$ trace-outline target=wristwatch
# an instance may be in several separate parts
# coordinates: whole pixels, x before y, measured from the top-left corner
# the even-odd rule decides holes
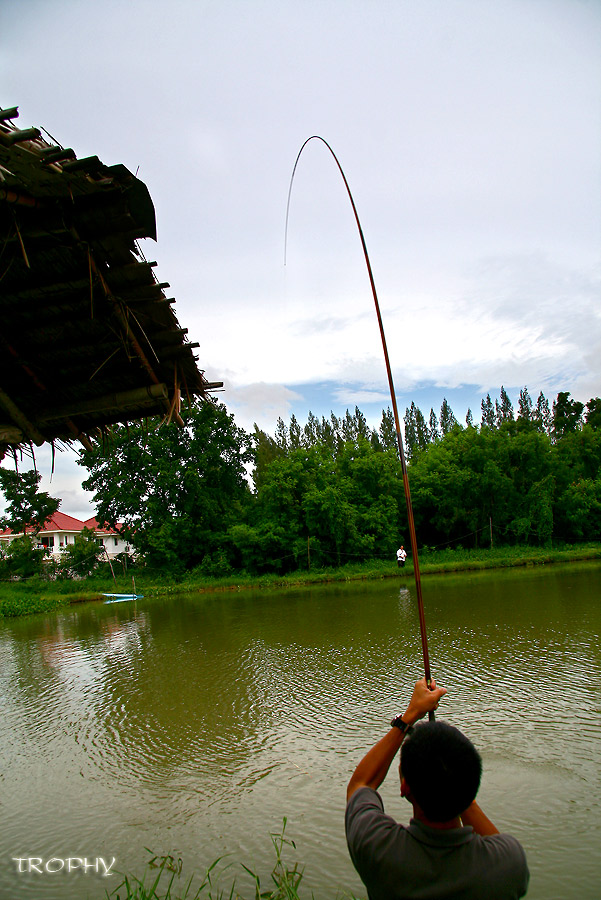
[[[403,720],[401,715],[400,715],[392,719],[391,723],[391,727],[397,727],[403,734],[408,735],[414,730],[412,726],[407,723]]]

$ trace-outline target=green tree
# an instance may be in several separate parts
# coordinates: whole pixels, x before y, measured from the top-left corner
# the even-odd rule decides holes
[[[481,427],[491,428],[495,428],[496,426],[495,410],[489,393],[488,392],[486,399],[481,401]]]
[[[584,403],[570,399],[570,392],[560,392],[553,404],[553,436],[556,441],[564,435],[571,432],[575,432],[582,424],[582,414],[584,410]]]
[[[63,577],[72,576],[86,576],[91,574],[104,554],[104,549],[93,529],[85,528],[75,536],[74,544],[69,544],[62,550],[59,565],[59,572]]]
[[[532,417],[533,421],[537,428],[549,436],[551,436],[552,426],[552,417],[548,401],[542,391],[538,395],[536,406],[533,411]]]
[[[566,540],[599,539],[599,532],[596,528],[596,493],[601,475],[601,430],[585,423],[581,428],[573,431],[566,431],[558,441],[554,441],[552,450],[553,472],[557,484],[554,507],[555,531],[558,537]],[[587,509],[590,513],[587,525]]]
[[[595,429],[601,428],[601,398],[592,398],[587,402],[585,418],[586,424]]]
[[[397,451],[398,445],[396,431],[396,426],[392,410],[388,407],[387,409],[382,411],[382,417],[379,429],[379,435],[382,446],[384,450],[392,450]]]
[[[364,415],[356,405],[355,408],[354,416],[355,424],[355,441],[367,441],[370,437],[370,430]]]
[[[339,446],[342,442],[342,436],[341,425],[340,421],[333,412],[331,412],[330,419],[331,424],[336,446]]]
[[[411,463],[411,488],[416,525],[421,541],[433,545],[445,545],[451,542],[477,541],[480,535],[488,532],[491,518],[501,539],[508,543],[514,543],[518,540],[536,543],[548,543],[553,527],[552,511],[554,480],[551,473],[550,444],[546,436],[536,431],[521,432],[515,422],[506,422],[499,428],[453,430]]]
[[[531,423],[533,412],[533,405],[532,400],[528,392],[527,387],[524,387],[520,392],[518,404],[518,419],[526,423]]]
[[[312,447],[319,443],[320,437],[320,423],[316,416],[309,410],[307,422],[304,427],[302,442],[305,447]]]
[[[285,453],[285,449],[275,439],[259,428],[255,422],[254,427],[253,441],[255,468],[254,478],[256,482],[259,482],[264,472],[271,462],[277,457]]]
[[[430,442],[430,436],[428,426],[422,412],[412,400],[410,408],[407,408],[404,416],[405,448],[408,459],[412,459],[427,447]]]
[[[332,450],[336,449],[337,443],[337,436],[332,424],[331,419],[327,419],[322,416],[320,431],[320,441]]]
[[[25,534],[12,539],[5,552],[6,572],[9,576],[15,576],[19,578],[26,578],[41,574],[44,570],[44,550],[37,547],[34,540],[30,535]]]
[[[279,417],[276,424],[275,441],[277,445],[281,450],[286,451],[288,448],[288,432],[285,424],[282,418]]]
[[[234,526],[230,533],[240,555],[241,564],[249,571],[290,571],[298,567],[315,566],[333,565],[380,556],[391,556],[405,521],[405,509],[401,471],[396,450],[374,450],[369,439],[360,438],[342,444],[335,451],[324,443],[308,448],[301,448],[273,461],[256,493],[256,504],[246,522]]]
[[[495,407],[496,423],[498,427],[505,422],[513,421],[514,417],[514,413],[513,406],[509,397],[503,386],[502,385],[500,393],[500,402],[495,400]]]
[[[205,557],[229,546],[228,528],[242,518],[251,496],[246,477],[246,467],[252,459],[249,437],[234,424],[224,405],[209,401],[191,405],[183,411],[184,427],[156,424],[148,430],[141,425],[115,428],[110,441],[81,452],[80,464],[88,469],[89,475],[83,486],[94,494],[98,519],[119,530],[151,563],[177,572],[200,565]],[[277,456],[267,471],[279,461]]]
[[[440,432],[443,436],[449,433],[458,423],[454,414],[445,397],[441,405],[440,416]]]
[[[438,420],[434,411],[432,407],[430,411],[429,422],[429,431],[430,441],[433,442],[437,441],[439,439],[440,435]]]
[[[291,415],[289,430],[289,448],[292,450],[296,449],[302,445],[302,432],[299,424],[294,414]]]
[[[37,471],[32,470],[21,473],[8,469],[0,468],[0,489],[4,496],[7,506],[5,514],[0,517],[0,529],[10,529],[15,533],[23,533],[30,528],[35,535],[42,529],[44,525],[57,511],[60,505],[61,501],[38,489],[41,476]]]
[[[564,534],[569,540],[584,541],[598,541],[601,534],[601,476],[594,479],[581,479],[569,485],[562,498],[562,521],[561,526],[565,529]]]

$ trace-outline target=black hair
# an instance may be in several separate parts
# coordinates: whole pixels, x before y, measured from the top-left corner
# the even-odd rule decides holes
[[[443,721],[421,723],[402,744],[400,765],[402,775],[408,784],[413,798],[430,820],[437,822],[449,821],[466,810],[475,798],[480,784],[482,769],[481,757],[471,741],[456,728]]]

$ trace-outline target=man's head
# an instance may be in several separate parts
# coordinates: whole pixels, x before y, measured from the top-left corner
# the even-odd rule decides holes
[[[407,797],[419,806],[427,818],[434,822],[447,822],[461,814],[474,800],[479,787],[482,768],[480,755],[472,743],[456,728],[442,721],[420,723],[402,745],[400,765],[401,775],[409,790]]]

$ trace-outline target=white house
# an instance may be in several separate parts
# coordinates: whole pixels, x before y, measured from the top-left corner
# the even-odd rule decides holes
[[[39,548],[43,547],[48,554],[58,559],[63,548],[74,543],[76,535],[86,528],[93,530],[97,538],[104,548],[108,557],[112,559],[122,553],[133,553],[132,548],[117,531],[106,526],[101,526],[94,517],[83,521],[61,512],[56,512],[38,533],[36,537]],[[8,530],[0,531],[0,542],[4,545],[8,544],[15,538],[23,535]],[[28,528],[26,533],[32,533],[34,529]]]

